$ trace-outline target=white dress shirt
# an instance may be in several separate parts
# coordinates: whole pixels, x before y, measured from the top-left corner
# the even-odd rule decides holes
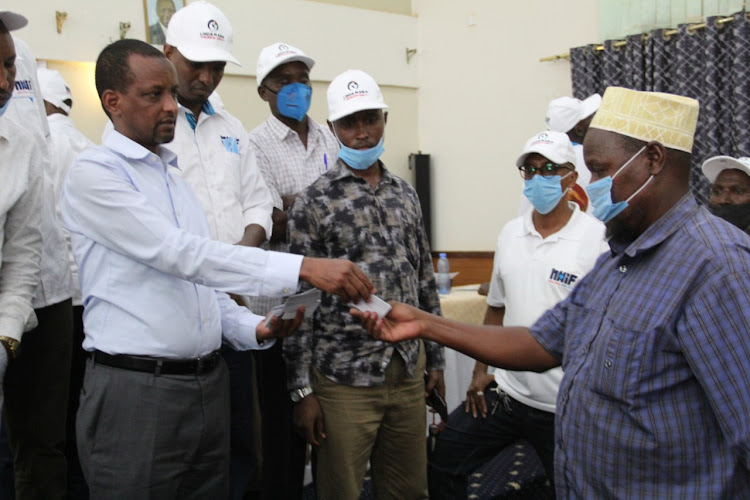
[[[70,166],[78,155],[87,148],[96,146],[85,135],[76,128],[72,120],[67,116],[61,113],[55,113],[46,117],[50,128],[51,163],[55,195],[58,202],[57,216],[60,221],[61,217],[59,207],[59,200],[63,182]],[[78,270],[70,246],[70,236],[68,232],[64,231],[68,245],[68,259],[72,276],[71,290],[73,305],[82,305],[80,287],[78,283]]]
[[[282,197],[296,194],[308,187],[324,172],[335,165],[339,148],[338,142],[327,126],[316,123],[308,117],[308,131],[307,148],[301,141],[297,133],[272,115],[268,119],[249,133],[248,137],[257,157],[258,165],[271,194],[275,208],[283,209]],[[278,299],[263,297],[250,297],[249,303],[252,310],[259,314],[265,314],[270,308],[279,303]],[[267,242],[261,247],[276,251],[288,252],[288,244],[284,242]]]
[[[208,221],[211,238],[227,243],[237,243],[242,239],[246,225],[257,224],[264,228],[267,239],[271,237],[272,227],[271,215],[273,206],[270,194],[256,163],[255,153],[251,148],[244,128],[238,120],[221,107],[220,100],[211,99],[207,102],[195,123],[194,116],[186,107],[179,106],[174,140],[166,146],[176,153],[179,159],[180,171],[196,193]],[[195,128],[191,127],[191,117]]]
[[[176,175],[177,157],[168,148],[160,147],[158,156],[113,130],[106,136],[105,143],[82,153],[71,168],[63,186],[61,206],[65,226],[71,233],[74,254],[78,265],[84,305],[85,351],[97,349],[105,352],[177,358],[192,358],[205,355],[220,347],[222,335],[237,350],[258,348],[255,330],[262,318],[235,304],[226,293],[279,296],[293,293],[297,287],[302,256],[278,253],[210,240],[206,219],[196,196],[182,176]]]
[[[39,278],[39,266],[42,245],[41,226],[42,178],[40,152],[34,139],[27,131],[4,116],[0,118],[0,189],[0,256],[2,260],[0,266],[0,334],[20,341],[24,331],[36,326],[36,318],[31,303]]]
[[[33,301],[33,307],[37,309],[58,303],[71,297],[73,282],[69,264],[66,238],[59,219],[54,190],[54,174],[50,159],[49,128],[36,72],[36,62],[28,46],[21,40],[13,36],[16,52],[16,78],[12,101],[5,115],[32,134],[41,153],[38,157],[43,175],[41,218],[43,241],[40,278]]]

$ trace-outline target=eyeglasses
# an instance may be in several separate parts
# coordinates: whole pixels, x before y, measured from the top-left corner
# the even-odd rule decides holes
[[[534,175],[538,174],[544,177],[548,177],[556,175],[560,169],[564,169],[573,170],[569,167],[564,165],[560,165],[550,162],[538,167],[527,165],[525,165],[518,167],[519,172],[522,178],[529,181]]]

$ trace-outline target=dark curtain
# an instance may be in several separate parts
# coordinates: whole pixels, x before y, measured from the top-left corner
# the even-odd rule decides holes
[[[675,35],[665,37],[665,30],[655,30],[646,37],[640,35],[628,36],[626,45],[617,47],[614,41],[604,42],[604,50],[597,51],[595,45],[573,48],[570,52],[573,94],[582,99],[594,93],[603,93],[607,86],[619,86],[639,90],[665,92],[691,97],[700,101],[700,111],[693,152],[693,166],[691,176],[691,188],[699,202],[706,203],[708,193],[708,182],[700,171],[700,166],[705,159],[715,155],[750,156],[750,22],[746,21],[746,12],[735,13],[732,21],[721,25],[717,23],[718,17],[708,18],[704,29],[688,30],[688,25],[681,25]]]

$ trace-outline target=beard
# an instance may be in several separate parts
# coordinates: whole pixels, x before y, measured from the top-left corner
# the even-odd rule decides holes
[[[605,236],[607,240],[617,244],[626,246],[637,239],[643,231],[634,230],[632,222],[635,220],[642,220],[641,216],[641,212],[637,207],[630,205],[627,209],[610,221],[606,223],[606,227]]]

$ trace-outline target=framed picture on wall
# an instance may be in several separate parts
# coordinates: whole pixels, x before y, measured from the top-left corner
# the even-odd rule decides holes
[[[167,26],[172,15],[179,9],[185,6],[185,0],[143,0],[146,23],[146,41],[151,44],[162,45],[165,43]]]

